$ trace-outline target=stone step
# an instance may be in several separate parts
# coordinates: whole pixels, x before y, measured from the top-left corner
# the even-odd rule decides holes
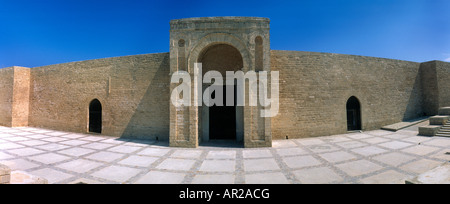
[[[445,137],[450,137],[450,134],[446,134],[438,133],[434,136]]]
[[[426,125],[428,126],[423,126],[419,127],[419,135],[426,136],[433,136],[438,133],[441,127],[442,126],[430,125]]]
[[[439,108],[439,112],[438,110],[439,115],[450,115],[450,107],[443,107]]]
[[[438,133],[449,132],[450,134],[450,127],[441,127]]]
[[[445,115],[446,116],[442,115],[436,115],[438,116],[433,116],[429,118],[429,124],[432,125],[445,125],[449,119],[449,116]]]

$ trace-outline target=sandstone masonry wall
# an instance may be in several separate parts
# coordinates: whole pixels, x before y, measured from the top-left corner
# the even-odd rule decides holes
[[[346,103],[351,96],[357,97],[361,105],[362,130],[378,129],[382,126],[425,115],[434,115],[439,107],[450,106],[450,63],[438,61],[421,63],[370,57],[324,53],[271,50],[271,70],[280,72],[280,114],[271,119],[271,131],[273,139],[296,138],[336,134],[347,132]],[[88,132],[88,115],[89,103],[94,99],[98,99],[102,105],[102,134],[120,137],[169,139],[170,119],[169,111],[170,99],[170,76],[169,53],[160,53],[91,60],[32,68],[14,67],[0,69],[0,126],[28,126],[83,133]]]
[[[29,106],[30,84],[30,69],[23,67],[14,67],[14,84],[13,88],[14,94],[13,92],[12,115],[12,127],[28,126],[29,112]]]
[[[450,63],[446,62],[438,61],[430,61],[428,62],[421,63],[420,68],[420,72],[422,77],[423,99],[423,104],[424,112],[428,115],[437,115],[440,107],[450,106]]]
[[[12,67],[8,67],[10,68],[6,68],[0,69],[0,125],[3,126],[11,126],[12,116],[12,105],[14,78],[14,68]]]
[[[13,127],[24,126],[28,126],[29,91],[30,87],[29,81],[30,79],[30,69],[23,67],[14,66],[8,68],[0,69],[0,125]]]
[[[168,140],[169,130],[169,84],[170,80],[169,71],[169,53],[160,53],[91,60],[32,68],[31,73],[30,107],[29,126],[40,127],[58,130],[84,133],[88,131],[89,104],[94,99],[98,99],[102,106],[102,134],[120,137],[145,138],[158,138],[162,140]]]
[[[272,71],[279,71],[280,77],[280,114],[272,119],[272,133],[273,139],[296,138],[347,133],[346,102],[352,96],[358,97],[361,107],[362,130],[376,129],[386,125],[417,117],[423,115],[422,104],[422,96],[419,69],[420,63],[380,58],[324,53],[271,50],[271,65]]]
[[[437,82],[438,86],[439,96],[439,107],[445,107],[450,106],[450,63],[441,61],[435,61],[436,65]]]
[[[421,63],[420,68],[420,73],[422,77],[421,85],[422,87],[423,106],[423,110],[426,115],[435,115],[438,113],[439,105],[439,98],[438,83],[436,69],[436,62],[434,61],[429,61],[431,62],[427,62]]]

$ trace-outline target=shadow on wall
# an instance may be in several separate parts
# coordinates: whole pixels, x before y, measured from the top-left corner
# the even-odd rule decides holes
[[[169,140],[169,130],[170,126],[169,117],[169,103],[170,99],[169,86],[170,79],[169,72],[169,55],[166,55],[159,66],[148,86],[145,93],[134,111],[126,127],[121,136],[121,138],[151,139],[165,140]]]
[[[427,62],[421,63],[420,68],[421,85],[422,93],[422,103],[423,115],[429,116],[438,114],[439,105],[438,100],[439,102],[439,91],[437,81],[437,77],[436,62],[434,61]]]
[[[409,95],[408,103],[404,112],[403,119],[401,120],[406,121],[424,116],[423,101],[422,97],[423,93],[421,81],[421,73],[419,70],[418,73],[416,77],[410,94]]]

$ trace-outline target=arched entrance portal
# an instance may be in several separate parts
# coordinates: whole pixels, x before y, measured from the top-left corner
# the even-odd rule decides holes
[[[101,133],[102,129],[102,107],[100,101],[96,99],[95,99],[91,101],[89,105],[89,132],[97,133]]]
[[[361,113],[359,100],[354,96],[353,96],[348,99],[346,104],[347,116],[347,128],[349,131],[356,130],[361,130]]]
[[[225,85],[217,85],[216,89],[220,89],[223,90],[223,106],[214,105],[210,107],[203,104],[201,108],[201,123],[199,132],[203,141],[218,140],[228,140],[243,141],[243,107],[236,106],[236,86],[232,86],[228,87]],[[217,44],[206,47],[199,56],[198,62],[202,62],[202,75],[209,71],[216,71],[220,72],[225,82],[226,71],[237,71],[243,69],[243,60],[239,51],[233,46],[226,44]],[[234,89],[234,106],[226,106],[226,89]],[[206,94],[210,94],[212,99],[216,97],[215,90],[211,93],[203,93]],[[212,84],[203,84],[203,91],[211,85]]]

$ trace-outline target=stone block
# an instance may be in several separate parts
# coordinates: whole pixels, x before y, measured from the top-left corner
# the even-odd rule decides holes
[[[9,167],[5,165],[1,164],[0,165],[0,184],[9,184],[10,182],[10,177],[11,171]]]
[[[434,116],[429,118],[430,124],[431,125],[445,125],[449,118],[449,116],[445,116],[439,115],[438,116]]]
[[[13,184],[48,184],[48,182],[46,179],[33,175],[30,174],[23,171],[14,171],[12,172],[11,173],[11,178],[10,183]]]
[[[9,184],[10,182],[10,175],[4,175],[0,176],[0,184]]]
[[[425,126],[419,127],[419,135],[428,136],[432,136],[436,135],[439,130],[441,127],[442,126],[432,125],[427,125],[429,126]]]
[[[450,107],[443,107],[439,108],[439,112],[438,110],[439,115],[450,115]]]

